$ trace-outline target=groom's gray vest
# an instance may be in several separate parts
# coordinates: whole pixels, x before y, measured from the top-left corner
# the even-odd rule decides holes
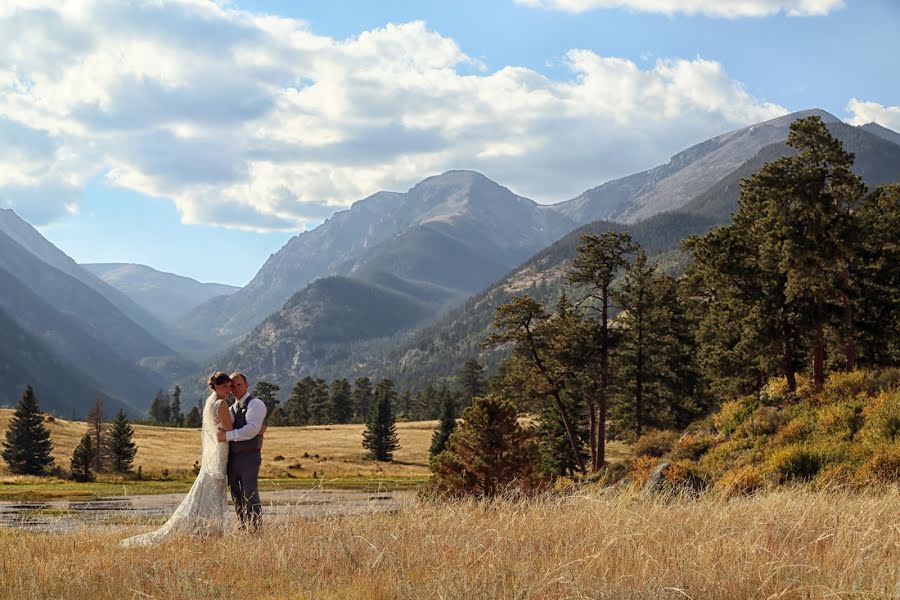
[[[258,435],[252,439],[244,441],[229,442],[229,455],[236,456],[260,452],[263,439]],[[230,407],[233,423],[233,428],[237,430],[247,425],[246,414],[249,403],[254,397],[248,396],[245,404],[237,401]]]

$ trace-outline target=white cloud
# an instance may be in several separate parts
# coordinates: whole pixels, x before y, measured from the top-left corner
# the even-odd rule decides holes
[[[0,15],[0,92],[0,206],[14,207],[36,222],[47,222],[75,208],[85,181],[103,172],[114,184],[175,202],[185,221],[264,229],[298,229],[380,189],[404,190],[426,176],[456,168],[473,168],[541,202],[564,200],[606,180],[656,165],[691,143],[787,112],[783,107],[754,99],[715,62],[706,60],[661,59],[646,65],[572,49],[563,60],[569,76],[560,81],[516,65],[489,72],[451,40],[420,23],[390,24],[342,41],[313,33],[303,21],[250,13],[199,0],[163,1],[129,6],[113,0],[83,0],[77,3],[35,2]]]
[[[823,16],[844,6],[844,0],[514,0],[519,4],[572,13],[581,13],[601,9],[623,9],[646,13],[700,15],[721,18],[764,17],[783,13],[789,16]]]
[[[853,116],[847,121],[853,125],[862,125],[873,122],[900,133],[900,106],[884,106],[878,103],[863,101],[853,98],[848,104],[847,109]]]

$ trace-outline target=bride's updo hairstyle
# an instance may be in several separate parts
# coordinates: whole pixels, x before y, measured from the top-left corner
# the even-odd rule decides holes
[[[216,385],[220,385],[227,382],[230,382],[230,378],[229,375],[223,372],[217,372],[211,374],[208,380],[208,384],[209,388],[214,390]]]

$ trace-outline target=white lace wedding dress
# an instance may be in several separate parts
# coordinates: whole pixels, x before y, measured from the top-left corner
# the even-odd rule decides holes
[[[201,536],[222,535],[227,493],[226,473],[228,454],[228,444],[218,442],[218,410],[220,402],[213,393],[205,402],[202,418],[202,449],[199,473],[191,489],[172,515],[164,525],[157,530],[123,540],[120,545],[127,547],[154,545],[177,533],[197,534]]]

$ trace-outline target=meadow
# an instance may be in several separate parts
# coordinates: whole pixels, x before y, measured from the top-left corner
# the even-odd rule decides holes
[[[402,488],[419,486],[429,479],[428,456],[432,433],[438,421],[397,423],[400,446],[390,463],[368,460],[361,445],[364,424],[269,428],[265,436],[261,472],[261,490],[300,488],[312,486],[352,488],[376,485],[381,488]],[[193,465],[200,453],[200,435],[197,429],[174,428],[134,425],[134,440],[139,449],[133,467],[141,466],[143,481],[103,474],[94,483],[76,483],[60,477],[32,477],[11,475],[0,460],[0,500],[34,500],[75,497],[186,492],[194,478]],[[56,418],[47,422],[53,442],[56,465],[68,471],[70,458],[80,438],[87,430],[87,423]],[[629,456],[629,447],[615,442],[610,445],[610,460],[620,461]],[[0,408],[0,440],[14,411]]]
[[[120,539],[144,529],[135,526],[87,529],[67,535],[35,534],[12,530],[0,532],[0,596],[13,598],[222,598],[226,597],[348,599],[442,598],[446,599],[643,598],[900,598],[900,529],[897,518],[900,494],[896,488],[854,492],[837,490],[812,492],[798,487],[727,500],[713,494],[700,497],[649,497],[625,488],[617,490],[589,490],[528,500],[505,499],[492,502],[420,500],[413,509],[390,513],[299,519],[268,527],[259,537],[230,534],[213,539],[180,538],[155,548],[124,550],[116,546]],[[241,577],[233,577],[234,552],[239,552]]]

